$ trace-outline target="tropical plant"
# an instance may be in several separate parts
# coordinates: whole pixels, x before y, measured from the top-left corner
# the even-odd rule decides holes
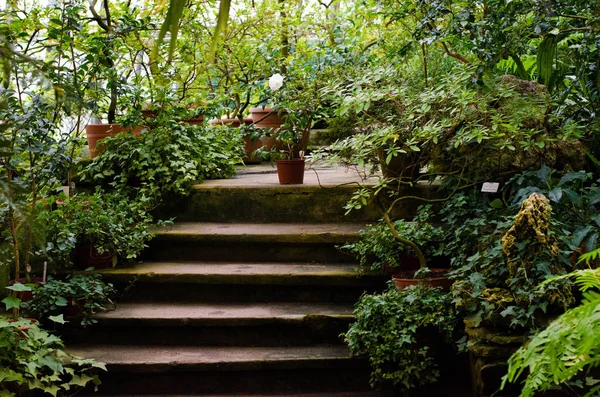
[[[105,365],[92,359],[84,359],[73,356],[64,351],[64,345],[58,336],[49,334],[37,324],[25,319],[11,322],[0,316],[0,372],[0,394],[7,397],[20,396],[29,391],[39,390],[50,395],[56,396],[60,393],[71,392],[76,388],[85,386],[92,383],[96,386],[100,384],[98,377],[99,370],[107,371]]]
[[[356,320],[343,336],[353,355],[367,355],[371,366],[371,385],[390,382],[404,392],[417,386],[435,382],[440,375],[435,359],[435,350],[430,346],[441,339],[448,342],[452,339],[457,322],[456,314],[451,301],[451,296],[446,294],[439,289],[418,285],[399,291],[392,287],[380,294],[364,294],[356,304],[354,312]]]
[[[575,379],[585,377],[585,382],[578,383],[584,390],[586,397],[596,395],[600,387],[590,371],[598,366],[600,359],[598,341],[600,337],[600,284],[600,269],[590,269],[576,270],[576,271],[544,281],[539,288],[546,288],[558,280],[573,279],[580,289],[583,296],[582,302],[577,306],[568,310],[553,321],[549,326],[538,333],[514,354],[510,357],[508,372],[504,377],[502,387],[509,382],[516,382],[526,375],[520,397],[529,397]],[[600,257],[600,249],[582,256],[581,261],[589,261]]]
[[[48,319],[60,322],[64,321],[64,315],[73,315],[81,319],[81,325],[86,326],[98,322],[92,317],[95,313],[104,311],[111,308],[116,292],[111,284],[103,283],[101,274],[79,274],[66,277],[65,281],[51,278],[39,288],[34,291],[32,300],[25,303],[26,310],[40,320]]]

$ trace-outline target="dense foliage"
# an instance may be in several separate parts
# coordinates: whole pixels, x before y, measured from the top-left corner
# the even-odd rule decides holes
[[[367,354],[371,367],[371,385],[389,382],[404,391],[419,385],[435,382],[439,376],[433,346],[439,345],[440,338],[448,341],[452,339],[457,322],[455,310],[451,304],[451,297],[438,289],[419,285],[399,292],[392,288],[380,294],[364,294],[355,306],[356,320],[344,335],[345,340],[353,354]]]
[[[56,396],[67,391],[71,392],[78,387],[83,387],[91,383],[99,385],[98,374],[100,369],[106,371],[105,365],[90,359],[81,359],[70,355],[63,350],[64,346],[60,338],[51,334],[27,320],[20,320],[12,323],[1,317],[0,318],[0,388],[4,397],[21,396],[29,390],[40,390],[51,395]]]

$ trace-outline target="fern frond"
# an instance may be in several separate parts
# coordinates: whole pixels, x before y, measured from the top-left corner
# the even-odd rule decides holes
[[[582,371],[597,366],[600,362],[600,292],[600,269],[584,269],[548,280],[544,284],[558,280],[573,279],[583,292],[583,301],[581,305],[567,311],[534,337],[527,345],[520,348],[509,360],[509,366],[508,373],[503,377],[502,389],[507,382],[515,382],[526,371],[530,371],[521,393],[521,397],[532,397],[536,392],[547,390],[570,379]]]
[[[584,262],[589,265],[590,262],[595,260],[600,257],[600,248],[599,248],[595,250],[581,255],[578,261],[578,263],[580,263]]]

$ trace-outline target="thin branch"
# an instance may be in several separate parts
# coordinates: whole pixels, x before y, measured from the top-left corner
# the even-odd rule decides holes
[[[445,42],[441,41],[440,42],[441,45],[445,51],[445,53],[449,56],[459,60],[464,63],[469,65],[473,64],[463,56],[457,53],[454,53],[450,51]]]

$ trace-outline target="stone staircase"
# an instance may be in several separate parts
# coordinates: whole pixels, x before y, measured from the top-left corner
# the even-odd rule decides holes
[[[181,396],[201,395],[240,396],[278,395],[347,397],[384,395],[370,389],[368,363],[363,359],[351,358],[340,336],[352,320],[353,304],[363,292],[382,288],[387,278],[373,275],[357,278],[353,259],[339,252],[334,246],[358,239],[358,232],[376,213],[369,210],[347,222],[340,207],[356,186],[338,186],[343,175],[312,182],[307,171],[308,182],[301,187],[279,186],[274,174],[248,174],[229,181],[214,181],[197,186],[186,202],[174,203],[168,211],[184,220],[159,231],[145,253],[143,262],[134,266],[104,271],[105,280],[126,291],[116,310],[99,315],[95,326],[67,334],[67,340],[73,354],[94,358],[107,364],[109,372],[103,376],[98,395]],[[244,196],[255,197],[246,204],[251,216],[241,208]]]

